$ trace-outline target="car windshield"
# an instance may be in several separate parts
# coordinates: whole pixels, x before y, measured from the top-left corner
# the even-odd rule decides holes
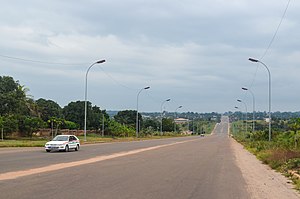
[[[68,136],[57,136],[52,140],[55,141],[68,141]]]

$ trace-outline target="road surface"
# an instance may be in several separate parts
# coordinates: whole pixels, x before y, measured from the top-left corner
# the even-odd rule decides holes
[[[99,144],[82,146],[78,152],[62,152],[46,153],[43,149],[39,148],[21,150],[17,149],[0,149],[0,198],[15,199],[26,198],[31,199],[76,198],[127,199],[151,199],[169,199],[173,198],[184,199],[194,198],[217,199],[244,199],[251,198],[246,182],[236,161],[228,135],[228,118],[223,117],[222,122],[216,126],[213,134],[205,137],[194,136],[188,137],[125,143]]]

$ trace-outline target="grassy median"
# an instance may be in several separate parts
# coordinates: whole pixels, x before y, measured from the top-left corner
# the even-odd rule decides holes
[[[87,141],[85,143],[84,140],[84,136],[77,136],[80,140],[81,144],[105,143],[116,142],[126,142],[135,141],[146,140],[159,139],[177,137],[182,137],[183,135],[176,134],[176,135],[153,136],[143,137],[138,138],[134,137],[112,137],[107,136],[103,137],[99,135],[95,134],[90,134],[86,136]],[[51,140],[51,138],[43,138],[36,137],[32,138],[14,138],[4,139],[2,142],[0,139],[0,148],[7,147],[44,147],[45,143]]]

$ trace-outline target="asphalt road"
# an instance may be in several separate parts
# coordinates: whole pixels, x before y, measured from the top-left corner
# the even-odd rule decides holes
[[[0,197],[9,199],[18,198],[40,198],[82,198],[137,199],[150,198],[157,199],[164,198],[169,199],[174,198],[185,199],[192,198],[219,199],[250,198],[247,192],[245,182],[239,169],[235,164],[234,157],[229,144],[228,131],[228,124],[226,120],[216,126],[215,132],[212,136],[200,137],[196,136],[190,137],[136,142],[90,145],[82,146],[79,152],[66,152],[47,153],[42,149],[33,149],[22,151],[18,149],[0,149],[0,155]],[[1,177],[9,173],[14,175],[13,179],[6,180]],[[52,165],[59,165],[54,169],[50,171],[46,170]],[[75,167],[70,162],[78,163]],[[45,167],[46,171],[37,170]],[[18,175],[25,172],[24,176]]]

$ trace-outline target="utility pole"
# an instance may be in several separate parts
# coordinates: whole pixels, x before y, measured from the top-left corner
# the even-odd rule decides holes
[[[103,113],[102,118],[102,137],[104,137],[104,120],[105,118]]]

